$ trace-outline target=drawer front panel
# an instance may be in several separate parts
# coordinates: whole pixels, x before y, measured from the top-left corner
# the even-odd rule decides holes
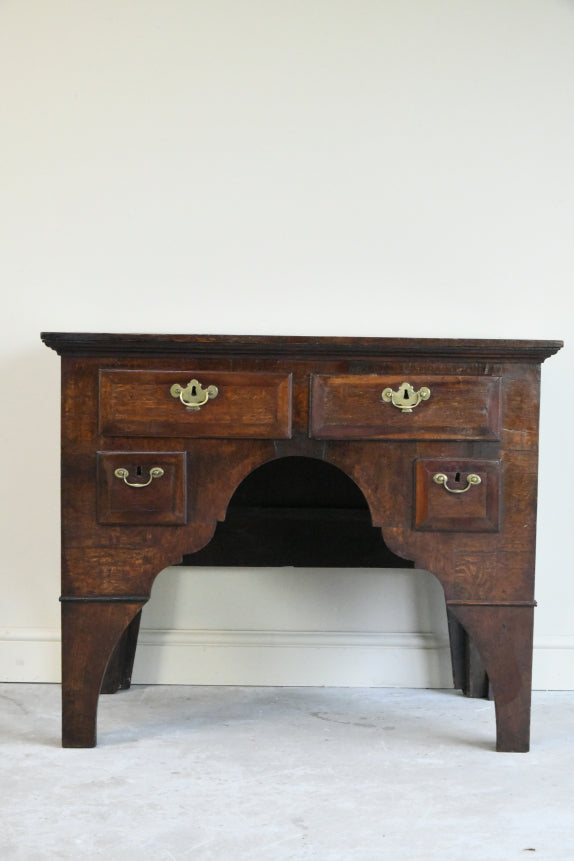
[[[415,462],[415,493],[414,528],[425,531],[464,532],[499,532],[500,510],[500,462],[493,460],[465,459],[453,460],[440,458],[436,459],[420,459]]]
[[[220,438],[287,438],[291,436],[291,374],[281,374],[201,371],[192,369],[179,371],[100,370],[100,433],[106,436],[139,437],[155,436],[189,438],[209,437]],[[208,393],[203,404],[187,406],[172,390],[175,385],[184,390],[192,381],[195,385],[188,390],[194,394],[203,387]]]
[[[186,523],[187,484],[186,479],[186,452],[124,452],[97,452],[97,518],[100,524],[152,525],[181,525]]]
[[[498,440],[500,436],[500,381],[499,377],[465,376],[431,377],[360,375],[330,376],[314,375],[312,379],[310,435],[315,438],[376,439]],[[414,391],[423,394],[420,403],[409,406],[409,395],[400,389],[405,382],[411,384]],[[383,400],[382,394],[386,389],[394,393],[399,405]]]

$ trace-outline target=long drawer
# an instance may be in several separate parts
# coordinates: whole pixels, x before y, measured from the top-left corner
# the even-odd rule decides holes
[[[318,438],[359,439],[378,439],[497,440],[500,436],[500,378],[488,376],[414,376],[344,375],[336,376],[314,375],[312,379],[310,427],[310,436]]]
[[[291,374],[227,372],[192,369],[169,371],[124,370],[101,369],[100,376],[99,426],[102,436],[141,437],[287,438],[291,436]]]

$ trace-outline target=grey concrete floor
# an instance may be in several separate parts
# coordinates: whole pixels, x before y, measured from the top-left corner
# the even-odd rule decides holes
[[[574,692],[533,694],[532,749],[529,754],[495,754],[493,703],[466,699],[456,692],[394,689],[178,687],[150,686],[100,698],[98,748],[89,750],[62,750],[59,745],[60,702],[57,685],[0,684],[0,859],[31,861],[43,859],[100,859],[172,861],[282,861],[286,859],[326,861],[432,861],[436,859],[573,861],[574,857]]]

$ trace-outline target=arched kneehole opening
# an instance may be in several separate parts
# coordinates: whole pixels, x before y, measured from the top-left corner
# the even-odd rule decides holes
[[[380,528],[372,526],[370,514],[365,498],[356,483],[335,465],[313,458],[292,456],[277,459],[261,466],[248,475],[238,487],[230,500],[225,521],[218,524],[213,538],[207,546],[196,553],[184,556],[181,564],[187,566],[256,566],[413,568],[413,563],[394,554],[384,543]]]

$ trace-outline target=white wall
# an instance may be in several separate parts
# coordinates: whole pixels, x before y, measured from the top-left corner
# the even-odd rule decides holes
[[[3,679],[58,679],[58,486],[59,360],[38,341],[40,330],[551,338],[571,340],[574,214],[574,3],[570,0],[193,0],[0,0],[0,283],[2,287],[2,549],[0,620],[0,669]],[[438,586],[428,575],[364,572],[169,571],[158,577],[137,661],[138,680],[271,683],[448,684],[444,618]],[[574,580],[570,568],[573,361],[567,349],[544,365],[535,669],[537,687],[574,687]]]

